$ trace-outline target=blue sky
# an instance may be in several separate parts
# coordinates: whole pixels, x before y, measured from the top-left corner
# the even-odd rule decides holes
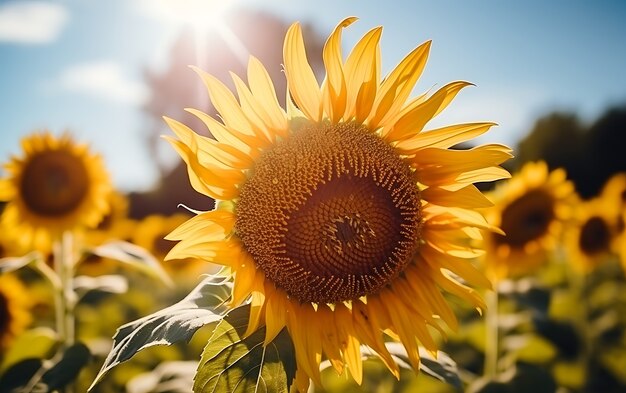
[[[609,106],[626,102],[626,1],[543,1],[507,2],[495,0],[477,1],[397,1],[341,0],[292,1],[284,0],[204,0],[204,9],[188,13],[160,7],[169,2],[194,6],[199,0],[70,0],[48,1],[0,0],[0,162],[19,152],[19,140],[31,132],[45,128],[57,134],[68,129],[103,155],[116,185],[124,191],[148,189],[158,175],[144,142],[146,120],[140,108],[148,93],[141,73],[147,68],[157,70],[164,67],[171,44],[190,17],[218,15],[217,4],[268,10],[289,22],[297,20],[309,22],[325,37],[338,21],[351,14],[361,19],[344,33],[344,48],[349,49],[364,32],[378,25],[385,26],[381,43],[384,72],[388,72],[409,51],[427,39],[434,40],[429,63],[417,88],[419,92],[459,79],[471,81],[478,86],[463,91],[433,125],[462,121],[491,120],[500,124],[480,141],[514,144],[524,135],[537,117],[556,109],[576,111],[584,120],[591,121]]]

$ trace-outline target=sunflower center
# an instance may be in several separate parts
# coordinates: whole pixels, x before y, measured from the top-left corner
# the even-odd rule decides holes
[[[32,157],[25,167],[21,181],[21,195],[28,208],[37,214],[44,216],[61,216],[71,212],[79,206],[87,194],[89,182],[88,174],[84,164],[80,158],[62,150],[44,152]]]
[[[521,248],[530,241],[535,240],[547,233],[550,224],[555,217],[554,208],[554,200],[549,194],[541,190],[532,190],[510,204],[503,210],[502,215],[501,229],[506,233],[506,236],[496,236],[497,241],[501,244],[507,244],[515,248]]]
[[[268,280],[301,302],[330,303],[355,299],[376,292],[400,274],[412,259],[420,239],[419,231],[421,226],[420,197],[414,173],[388,144],[361,126],[349,124],[311,126],[298,131],[262,154],[249,177],[240,190],[240,199],[237,205],[236,233]]]
[[[602,218],[595,216],[586,221],[582,227],[579,239],[579,245],[581,250],[587,255],[591,255],[608,250],[610,245],[611,233],[608,224]]]

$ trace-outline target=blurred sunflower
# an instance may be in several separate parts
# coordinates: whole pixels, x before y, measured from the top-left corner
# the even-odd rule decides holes
[[[127,241],[131,241],[136,225],[136,221],[128,217],[129,207],[129,201],[126,195],[116,190],[108,194],[108,199],[110,208],[109,212],[103,217],[95,228],[83,232],[81,242],[84,246],[92,247],[101,245],[108,241],[118,240]],[[115,272],[119,266],[119,262],[107,258],[103,258],[93,254],[88,253],[81,259],[77,269],[77,274],[83,274],[92,276],[96,276]]]
[[[9,176],[0,180],[0,201],[7,201],[2,218],[5,225],[11,229],[9,236],[28,247],[37,249],[45,253],[50,250],[52,241],[58,238],[62,232],[84,227],[95,227],[108,211],[107,196],[111,189],[109,179],[99,156],[91,154],[86,145],[77,144],[67,133],[58,138],[47,132],[30,135],[22,140],[23,157],[14,157],[5,167]]]
[[[619,255],[624,271],[626,271],[626,182],[626,173],[621,172],[613,175],[606,181],[600,193],[600,197],[605,201],[605,209],[610,210],[609,214],[615,221],[615,234],[611,245],[613,252]]]
[[[476,210],[490,203],[472,183],[508,178],[509,174],[498,165],[511,157],[509,147],[493,144],[465,150],[449,150],[451,146],[485,133],[494,123],[467,123],[425,131],[424,126],[450,103],[467,82],[451,82],[432,94],[408,99],[424,68],[431,44],[427,41],[413,51],[382,81],[379,43],[382,27],[373,28],[358,42],[344,63],[341,51],[341,31],[357,19],[347,17],[331,33],[322,52],[327,74],[321,89],[307,60],[300,24],[295,22],[287,31],[284,46],[284,67],[289,89],[286,113],[279,105],[272,82],[264,66],[252,56],[248,65],[248,86],[233,73],[238,99],[218,79],[197,69],[223,122],[195,109],[188,110],[204,122],[216,140],[204,138],[177,121],[165,119],[179,139],[166,137],[186,162],[191,183],[196,190],[219,201],[214,211],[201,212],[171,233],[167,239],[180,240],[167,258],[199,257],[226,266],[224,272],[234,277],[232,308],[248,300],[251,306],[248,334],[265,324],[267,345],[286,326],[296,349],[296,388],[305,392],[311,379],[320,384],[319,364],[324,353],[339,374],[347,368],[357,384],[362,381],[361,344],[369,345],[397,378],[400,371],[384,345],[383,332],[404,345],[413,368],[419,370],[418,344],[433,352],[438,348],[428,326],[442,331],[441,321],[455,329],[458,323],[440,290],[446,290],[482,309],[483,301],[474,290],[461,284],[455,277],[485,288],[491,283],[466,260],[480,253],[469,245],[468,238],[480,236],[478,228],[493,229]]]
[[[0,353],[9,346],[12,340],[23,331],[30,323],[32,318],[30,312],[31,303],[29,299],[27,291],[19,279],[10,274],[4,274],[0,276]]]
[[[579,272],[587,274],[612,255],[612,246],[616,232],[616,218],[608,201],[600,197],[580,203],[576,210],[571,224],[566,226],[565,233],[565,248],[568,255],[568,259]]]
[[[496,189],[487,195],[495,205],[485,210],[485,215],[489,223],[502,229],[506,235],[491,232],[485,232],[484,240],[486,252],[483,259],[488,276],[494,280],[521,275],[532,271],[546,261],[547,252],[554,250],[560,240],[563,228],[563,223],[571,217],[573,204],[576,199],[573,183],[567,179],[564,169],[557,169],[550,172],[544,161],[526,163],[519,172],[506,182],[499,184]]]
[[[179,213],[168,216],[158,215],[156,214],[148,216],[139,221],[132,237],[131,241],[137,245],[149,251],[158,261],[163,262],[166,256],[176,243],[170,240],[164,239],[167,235],[190,218],[188,214]],[[197,284],[200,276],[213,270],[206,261],[196,258],[184,258],[180,259],[172,259],[163,263],[163,266],[170,276],[180,283],[182,281],[187,282],[193,285]]]

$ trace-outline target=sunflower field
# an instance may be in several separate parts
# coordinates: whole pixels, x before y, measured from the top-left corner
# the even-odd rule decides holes
[[[382,72],[382,27],[370,28],[346,51],[342,36],[358,18],[341,19],[323,40],[310,39],[302,22],[289,23],[282,36],[280,74],[271,72],[266,59],[248,55],[242,73],[230,72],[227,80],[198,66],[190,67],[210,104],[187,109],[180,119],[161,113],[168,129],[159,141],[179,156],[177,181],[165,177],[153,191],[142,193],[117,189],[97,145],[89,144],[70,132],[35,130],[21,140],[21,149],[4,158],[0,189],[0,393],[37,392],[172,392],[492,392],[579,393],[626,392],[626,171],[617,166],[596,175],[596,187],[583,193],[567,167],[549,154],[536,156],[530,137],[516,159],[516,149],[497,142],[481,143],[497,123],[472,119],[438,126],[430,125],[471,82],[453,81],[415,94],[415,86],[427,69],[433,41],[419,42],[389,73]],[[317,62],[308,52],[319,50]]]

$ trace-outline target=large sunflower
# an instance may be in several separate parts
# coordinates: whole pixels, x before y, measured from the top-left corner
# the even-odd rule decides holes
[[[248,333],[265,324],[267,344],[286,326],[296,348],[296,387],[304,391],[311,380],[320,383],[319,364],[324,354],[340,374],[346,367],[357,382],[362,382],[361,343],[370,346],[397,377],[400,373],[384,344],[383,333],[403,343],[415,370],[419,365],[418,344],[434,352],[437,347],[428,326],[441,330],[441,321],[453,328],[458,324],[442,293],[442,289],[464,298],[477,307],[484,307],[479,295],[454,277],[485,288],[491,283],[466,260],[477,256],[468,239],[479,236],[479,228],[492,228],[476,210],[490,204],[472,183],[509,177],[499,165],[510,157],[509,147],[493,144],[466,150],[449,150],[452,146],[488,131],[493,122],[459,124],[425,131],[425,125],[448,105],[467,82],[451,82],[430,95],[408,98],[425,65],[431,44],[427,41],[413,51],[381,81],[379,44],[382,28],[372,29],[360,40],[344,62],[341,51],[341,31],[357,18],[346,18],[331,33],[322,52],[327,75],[320,88],[307,59],[299,22],[289,27],[284,44],[284,68],[289,88],[286,112],[279,105],[271,79],[262,64],[252,56],[248,65],[248,85],[233,74],[238,100],[217,78],[198,70],[222,121],[194,109],[189,110],[204,122],[216,140],[205,138],[175,120],[165,119],[179,139],[167,138],[186,162],[191,183],[196,190],[219,201],[214,211],[201,212],[172,232],[168,238],[180,241],[169,254],[170,258],[200,257],[225,266],[234,279],[232,307],[249,300],[251,307]]]
[[[3,350],[7,348],[12,340],[24,330],[30,323],[32,319],[30,312],[31,302],[23,285],[17,278],[10,274],[4,274],[0,276],[0,359]]]
[[[486,232],[484,238],[486,252],[483,258],[487,272],[492,279],[500,279],[530,272],[546,261],[549,251],[554,250],[560,240],[563,228],[563,223],[571,217],[573,204],[576,196],[572,182],[566,179],[566,173],[562,168],[550,171],[544,161],[526,163],[511,179],[498,185],[488,196],[495,205],[485,210],[485,215],[489,223],[502,229],[506,235]]]
[[[75,143],[67,133],[57,138],[47,132],[28,136],[22,140],[23,157],[14,157],[5,167],[9,176],[0,180],[0,200],[8,202],[2,217],[5,225],[11,228],[16,240],[28,246],[46,252],[50,250],[52,240],[58,238],[62,232],[82,227],[95,227],[109,209],[107,197],[111,189],[110,181],[99,156],[90,153],[87,146]]]

